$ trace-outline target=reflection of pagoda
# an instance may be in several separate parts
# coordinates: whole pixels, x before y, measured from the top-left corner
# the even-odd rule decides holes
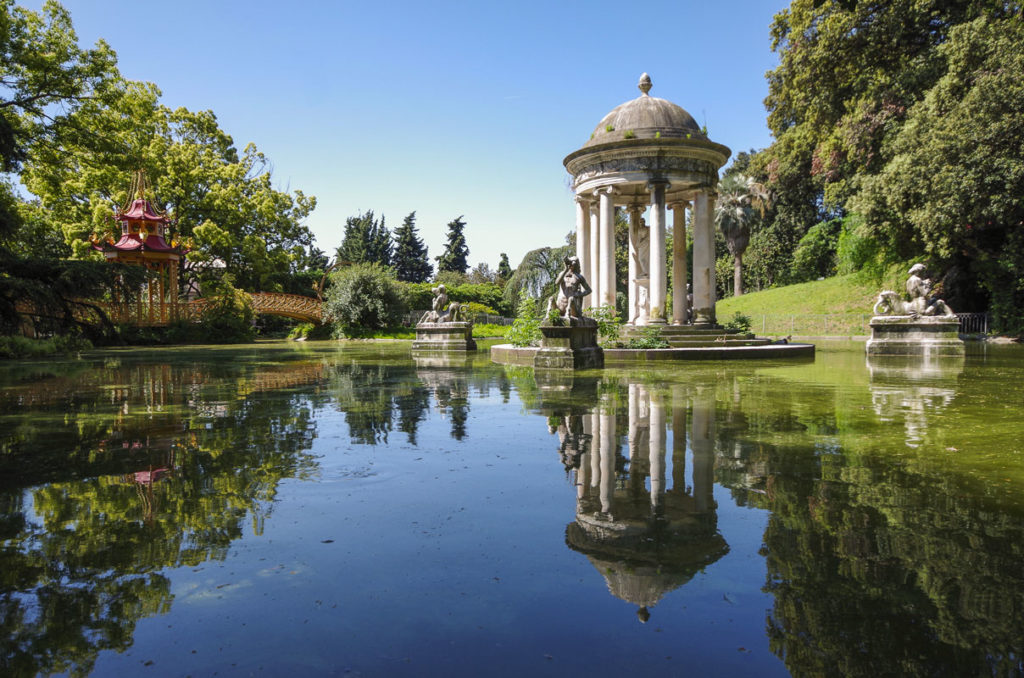
[[[639,620],[647,621],[650,609],[665,595],[688,582],[698,571],[727,554],[728,546],[718,531],[713,492],[713,403],[694,400],[691,440],[693,455],[692,487],[686,487],[686,402],[679,391],[672,414],[673,443],[670,479],[666,461],[666,408],[662,394],[650,392],[644,385],[629,385],[629,412],[628,459],[620,454],[614,413],[606,412],[574,416],[582,421],[564,424],[566,436],[590,443],[581,447],[576,471],[577,503],[576,520],[566,528],[567,546],[585,555],[605,579],[611,594],[638,607]],[[577,436],[572,435],[574,429],[583,431]]]
[[[166,242],[167,227],[172,221],[165,214],[155,209],[145,196],[147,187],[145,172],[140,170],[134,174],[128,200],[115,214],[115,221],[120,224],[121,232],[119,240],[94,246],[103,252],[108,261],[145,266],[151,275],[140,295],[134,308],[126,307],[119,310],[119,320],[124,321],[130,320],[138,324],[166,324],[177,316],[178,265],[182,254],[181,249]]]

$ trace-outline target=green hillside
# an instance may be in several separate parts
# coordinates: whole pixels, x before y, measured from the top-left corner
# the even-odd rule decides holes
[[[868,333],[867,323],[879,292],[884,289],[902,291],[905,266],[893,266],[880,282],[872,277],[857,273],[760,291],[719,300],[716,309],[718,321],[723,324],[729,322],[737,312],[751,318],[751,330],[757,333],[780,335],[790,334],[807,335],[855,335]]]

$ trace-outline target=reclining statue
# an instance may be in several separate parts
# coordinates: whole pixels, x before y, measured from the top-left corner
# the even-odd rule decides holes
[[[449,302],[444,283],[440,284],[436,287],[430,289],[434,296],[432,304],[432,311],[426,311],[419,321],[420,324],[425,323],[439,323],[462,322],[467,321],[465,310],[459,302]]]
[[[911,301],[905,301],[895,292],[887,290],[880,293],[873,310],[875,315],[906,315],[916,319],[921,316],[954,316],[953,310],[942,300],[931,296],[932,283],[930,279],[922,277],[926,270],[923,264],[917,263],[911,267],[906,285],[907,292]]]

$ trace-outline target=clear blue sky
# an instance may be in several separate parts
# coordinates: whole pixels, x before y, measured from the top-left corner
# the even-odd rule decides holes
[[[321,248],[330,253],[341,241],[345,218],[368,208],[384,214],[392,229],[413,209],[432,258],[442,252],[448,220],[465,215],[471,265],[484,261],[495,267],[503,251],[515,267],[527,250],[544,245],[559,245],[574,227],[574,205],[562,159],[585,142],[601,117],[615,106],[638,95],[636,80],[646,70],[655,82],[651,94],[678,103],[709,129],[710,138],[737,151],[765,147],[772,140],[765,124],[766,71],[778,64],[768,34],[772,16],[789,3],[783,0],[655,1],[640,3],[582,2],[393,2],[301,1],[297,2],[65,0],[82,44],[104,38],[116,51],[125,77],[157,83],[167,106],[213,110],[240,149],[251,140],[273,161],[275,184],[317,196],[318,207],[308,221]]]

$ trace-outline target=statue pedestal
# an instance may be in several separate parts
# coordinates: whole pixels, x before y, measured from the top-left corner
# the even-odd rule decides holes
[[[965,352],[964,342],[959,338],[959,320],[954,316],[920,316],[916,319],[910,316],[876,316],[871,319],[872,338],[867,341],[866,350],[868,355],[916,355],[939,356],[963,356]]]
[[[602,368],[604,364],[603,351],[597,342],[597,328],[595,324],[587,326],[559,325],[560,326],[542,325],[540,329],[542,334],[541,346],[534,358],[534,368],[577,369]]]
[[[416,338],[412,345],[412,350],[416,352],[458,352],[473,351],[477,349],[476,343],[472,336],[472,322],[448,322],[446,323],[419,323],[416,327]]]

